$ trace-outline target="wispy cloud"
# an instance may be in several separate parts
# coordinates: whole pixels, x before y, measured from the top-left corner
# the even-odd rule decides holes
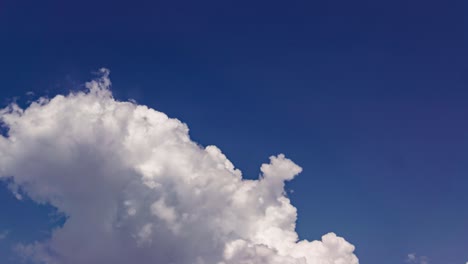
[[[407,255],[406,261],[407,263],[416,264],[429,264],[429,258],[426,256],[419,256],[415,253],[411,253]]]
[[[2,230],[4,231],[0,231],[0,240],[1,240],[5,239],[8,235],[9,234],[9,230]]]

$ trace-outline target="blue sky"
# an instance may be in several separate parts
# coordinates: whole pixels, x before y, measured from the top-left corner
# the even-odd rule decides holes
[[[53,95],[77,89],[92,77],[90,73],[102,67],[110,68],[115,98],[123,100],[130,98],[180,119],[189,125],[191,137],[202,145],[217,145],[247,177],[254,178],[259,175],[259,167],[271,154],[284,153],[304,169],[298,178],[288,184],[289,195],[299,214],[297,230],[301,238],[317,239],[326,232],[336,232],[355,245],[360,263],[403,264],[409,252],[427,256],[431,264],[452,264],[468,262],[468,168],[467,39],[466,3],[462,1],[143,1],[97,3],[46,1],[1,1],[0,8],[0,98],[3,107],[16,98],[22,104],[29,99],[26,93],[31,91],[38,95]],[[16,200],[3,185],[0,189],[0,230],[9,230],[7,237],[0,241],[0,255],[9,256],[8,250],[13,244],[41,239],[57,222],[50,206]]]

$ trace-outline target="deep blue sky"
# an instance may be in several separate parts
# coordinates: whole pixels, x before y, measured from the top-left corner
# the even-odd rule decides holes
[[[241,1],[139,1],[87,3],[83,1],[19,1],[1,0],[0,6],[0,102],[3,107],[17,96],[26,101],[26,92],[31,91],[38,95],[65,93],[92,78],[91,72],[103,66],[110,68],[114,94],[119,99],[132,99],[162,111],[187,123],[194,139],[204,145],[213,144],[221,148],[246,177],[256,178],[261,163],[268,161],[268,156],[282,152],[304,168],[303,173],[287,186],[295,192],[289,195],[299,212],[298,232],[302,238],[317,239],[323,234],[333,230],[357,246],[356,254],[363,264],[403,264],[407,254],[413,252],[430,257],[430,264],[454,264],[468,262],[468,77],[467,2],[462,0],[444,1],[401,0],[387,1]],[[14,243],[41,239],[54,224],[48,218],[53,209],[26,201],[16,201],[3,185],[0,189],[0,230],[10,230],[9,236],[0,242],[0,260]]]

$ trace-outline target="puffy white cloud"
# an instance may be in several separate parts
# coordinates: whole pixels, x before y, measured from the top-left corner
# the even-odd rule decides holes
[[[104,263],[246,264],[261,263],[276,264],[357,264],[359,259],[353,254],[354,246],[332,233],[327,234],[317,241],[299,241],[295,228],[297,213],[284,192],[284,181],[292,180],[302,169],[282,154],[270,157],[270,163],[261,165],[262,176],[257,180],[244,180],[242,175],[216,146],[202,147],[190,139],[187,126],[178,120],[142,105],[114,100],[109,89],[110,83],[107,70],[101,69],[102,77],[86,84],[87,91],[55,96],[51,99],[42,98],[23,109],[13,104],[0,112],[1,119],[8,129],[8,136],[0,136],[0,175],[13,177],[16,185],[26,194],[39,203],[50,203],[67,216],[65,224],[53,231],[50,239],[27,245],[19,245],[18,250],[25,256],[44,263],[97,264]]]

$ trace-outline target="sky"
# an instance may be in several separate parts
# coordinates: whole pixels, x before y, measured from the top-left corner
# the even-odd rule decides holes
[[[102,75],[96,73],[103,67],[110,70],[111,90],[116,102],[132,101],[160,111],[187,124],[191,140],[203,146],[216,145],[241,172],[245,179],[269,178],[260,169],[261,164],[269,164],[269,156],[282,154],[302,168],[302,172],[285,185],[286,195],[297,210],[296,230],[300,240],[317,240],[332,231],[356,247],[354,253],[361,263],[393,264],[397,263],[440,264],[466,263],[468,259],[468,161],[468,129],[467,26],[465,1],[152,1],[111,2],[61,1],[4,1],[0,2],[0,101],[2,109],[15,101],[22,108],[42,96],[66,95],[70,92],[86,91],[85,83]],[[61,211],[76,212],[47,196],[36,196],[37,188],[26,186],[21,201],[14,196],[14,180],[5,177],[0,188],[0,256],[3,263],[19,263],[13,248],[49,239],[53,231],[68,224]],[[15,132],[24,135],[24,147],[37,159],[32,127]],[[4,157],[3,172],[19,173],[23,171],[20,165],[8,165]],[[88,120],[64,111],[63,116],[87,125]],[[63,104],[78,107],[81,102],[67,96]],[[88,94],[88,99],[110,101],[106,96]],[[28,181],[28,177],[18,176],[16,182]],[[12,153],[12,149],[4,147],[0,153]],[[155,208],[166,208],[164,204],[156,203]],[[26,156],[15,161],[29,162]],[[129,229],[139,225],[132,222]]]

